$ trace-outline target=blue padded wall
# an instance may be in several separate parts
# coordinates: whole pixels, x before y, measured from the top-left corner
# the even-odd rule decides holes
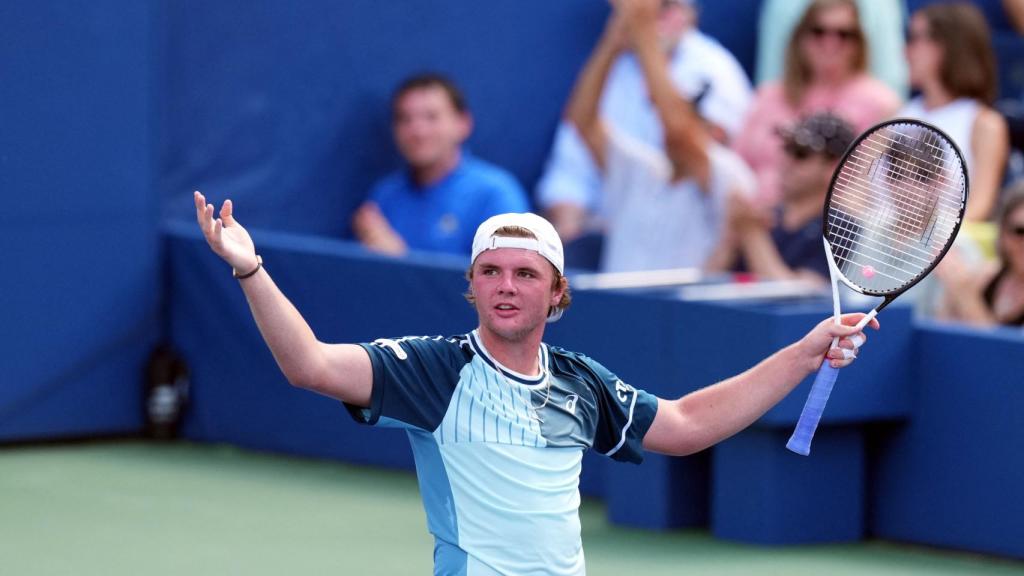
[[[246,208],[246,222],[253,226],[339,237],[347,233],[349,215],[376,179],[399,165],[390,138],[389,97],[398,82],[410,74],[434,68],[453,77],[464,89],[477,124],[469,146],[475,154],[509,168],[528,189],[538,177],[557,121],[576,74],[603,26],[608,4],[591,0],[494,0],[489,2],[398,0],[383,2],[365,0],[290,2],[207,2],[184,0],[165,5],[166,90],[158,105],[167,137],[161,144],[160,180],[165,216],[178,217],[196,187],[219,197],[229,194]]]
[[[4,202],[0,214],[0,299],[5,313],[0,330],[0,440],[95,433],[121,433],[140,428],[142,366],[157,329],[159,283],[157,209],[152,183],[150,133],[152,54],[150,3],[94,0],[88,1],[0,3],[0,65],[4,79],[0,84],[0,184]]]

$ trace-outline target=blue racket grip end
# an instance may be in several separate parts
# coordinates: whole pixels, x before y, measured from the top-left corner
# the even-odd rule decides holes
[[[788,449],[798,454],[806,456],[810,454],[810,445],[838,375],[840,369],[832,367],[827,359],[823,363],[815,379],[794,432],[787,444]]]

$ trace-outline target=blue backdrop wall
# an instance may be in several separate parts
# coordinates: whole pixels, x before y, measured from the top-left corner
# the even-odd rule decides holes
[[[529,190],[539,176],[561,108],[578,69],[603,26],[609,6],[598,0],[469,0],[228,1],[69,0],[0,4],[0,61],[5,77],[0,89],[0,177],[5,203],[0,213],[4,319],[0,324],[3,376],[0,388],[0,439],[134,430],[139,427],[140,383],[146,352],[161,334],[160,290],[163,285],[158,224],[162,219],[191,219],[191,190],[201,188],[217,201],[231,194],[246,225],[344,238],[351,209],[362,200],[374,179],[399,165],[390,139],[388,99],[397,81],[414,72],[435,68],[462,83],[477,121],[470,150],[509,168]],[[742,9],[724,19],[714,3],[705,8],[707,28],[726,39],[742,57],[752,57],[757,0],[734,0]]]
[[[150,3],[108,0],[0,3],[0,69],[4,73],[0,88],[0,189],[3,195],[0,222],[2,320],[0,324],[0,439],[130,431],[139,428],[140,371],[158,328],[158,206],[152,183],[152,118],[154,58]]]

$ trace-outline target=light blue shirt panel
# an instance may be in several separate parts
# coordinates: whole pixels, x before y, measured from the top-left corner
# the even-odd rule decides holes
[[[482,442],[467,442],[440,446],[449,478],[459,524],[459,545],[470,557],[468,574],[474,574],[473,563],[488,567],[495,573],[511,575],[538,574],[564,576],[584,574],[584,563],[578,509],[580,501],[578,486],[583,448],[539,448]]]

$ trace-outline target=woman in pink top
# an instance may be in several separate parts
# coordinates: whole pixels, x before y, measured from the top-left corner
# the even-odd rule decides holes
[[[749,110],[745,124],[734,144],[735,149],[754,171],[758,180],[758,198],[765,206],[776,203],[779,196],[779,180],[783,149],[778,130],[816,112],[828,111],[846,120],[858,132],[893,114],[900,106],[900,99],[891,89],[866,73],[867,47],[854,0],[817,0],[812,2],[796,27],[787,46],[783,80],[761,84]]]

